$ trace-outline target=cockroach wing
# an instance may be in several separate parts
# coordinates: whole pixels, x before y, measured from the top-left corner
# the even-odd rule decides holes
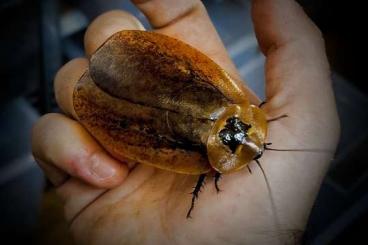
[[[160,34],[141,31],[123,31],[115,34],[104,43],[91,57],[89,69],[78,82],[74,91],[73,102],[78,119],[106,150],[121,161],[133,161],[148,164],[163,169],[175,172],[189,174],[199,174],[208,172],[211,168],[208,161],[206,143],[215,121],[228,106],[235,103],[249,104],[243,92],[229,76],[222,69],[206,56],[183,42]]]
[[[137,162],[180,173],[191,174],[199,174],[208,172],[211,169],[206,156],[198,150],[181,148],[177,145],[175,141],[157,133],[169,130],[164,122],[167,120],[165,113],[159,109],[144,106],[120,99],[111,96],[99,89],[92,80],[88,71],[87,71],[78,82],[74,91],[74,107],[79,120],[83,125],[110,154],[121,161],[133,163]]]
[[[233,103],[240,104],[249,103],[241,88],[233,81],[225,71],[205,55],[192,47],[176,39],[157,33],[142,31],[122,31],[114,35],[91,56],[90,67],[90,74],[94,82],[103,90],[113,96],[131,101],[131,102],[185,114],[198,118],[211,118],[222,108],[228,104],[229,100]]]

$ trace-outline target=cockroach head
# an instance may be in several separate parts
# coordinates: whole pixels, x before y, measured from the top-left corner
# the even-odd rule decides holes
[[[260,129],[252,114],[252,108],[246,108],[238,106],[227,107],[225,111],[216,121],[208,139],[207,148],[207,152],[210,164],[217,171],[221,173],[225,173],[238,170],[244,167],[253,160],[261,157],[264,151],[263,142],[264,138],[261,138],[259,133]]]

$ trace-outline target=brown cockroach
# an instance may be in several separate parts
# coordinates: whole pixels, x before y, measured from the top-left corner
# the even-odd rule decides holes
[[[188,218],[206,174],[214,170],[216,189],[218,190],[217,182],[221,174],[237,171],[247,166],[252,161],[261,157],[266,147],[265,141],[267,134],[267,121],[264,111],[259,107],[251,104],[243,88],[212,60],[194,48],[176,39],[161,34],[144,31],[121,31],[109,38],[90,58],[89,68],[80,79],[75,88],[73,96],[74,109],[80,122],[113,157],[125,162],[138,162],[176,173],[201,176],[193,192],[192,205],[187,214]]]

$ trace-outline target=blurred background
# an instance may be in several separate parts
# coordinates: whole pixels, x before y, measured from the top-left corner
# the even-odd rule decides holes
[[[127,0],[1,0],[0,7],[0,142],[0,244],[34,243],[39,244],[64,244],[70,242],[68,235],[62,232],[67,228],[61,220],[60,203],[49,189],[44,177],[32,158],[30,147],[30,130],[33,124],[41,114],[58,110],[53,95],[53,77],[60,66],[72,58],[83,56],[83,36],[88,23],[101,13],[113,9],[123,9],[131,12],[149,29],[148,23],[144,16]],[[364,232],[368,226],[368,106],[368,89],[363,64],[364,42],[364,1],[322,0],[298,0],[305,10],[321,29],[325,37],[328,56],[332,67],[332,76],[339,114],[342,124],[342,133],[336,156],[324,181],[312,212],[304,239],[304,244],[368,244],[368,239]],[[242,76],[260,97],[264,97],[264,57],[258,49],[251,21],[249,0],[204,0],[211,18]]]

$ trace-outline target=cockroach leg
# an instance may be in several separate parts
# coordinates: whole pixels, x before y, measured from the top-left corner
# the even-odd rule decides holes
[[[192,195],[191,205],[190,208],[187,213],[186,218],[192,218],[191,215],[191,213],[194,207],[195,201],[198,197],[199,192],[200,192],[205,180],[206,174],[201,174],[198,179],[196,186],[194,188],[193,192],[191,193]]]
[[[276,121],[280,119],[288,117],[288,115],[287,114],[283,114],[283,115],[273,118],[267,120],[268,124],[270,122]]]
[[[262,101],[259,105],[258,107],[261,108],[263,106],[267,103],[266,101]]]
[[[215,178],[214,182],[217,193],[218,193],[222,190],[219,189],[218,182],[221,178],[222,175],[220,174],[222,173],[216,172],[214,178]]]

